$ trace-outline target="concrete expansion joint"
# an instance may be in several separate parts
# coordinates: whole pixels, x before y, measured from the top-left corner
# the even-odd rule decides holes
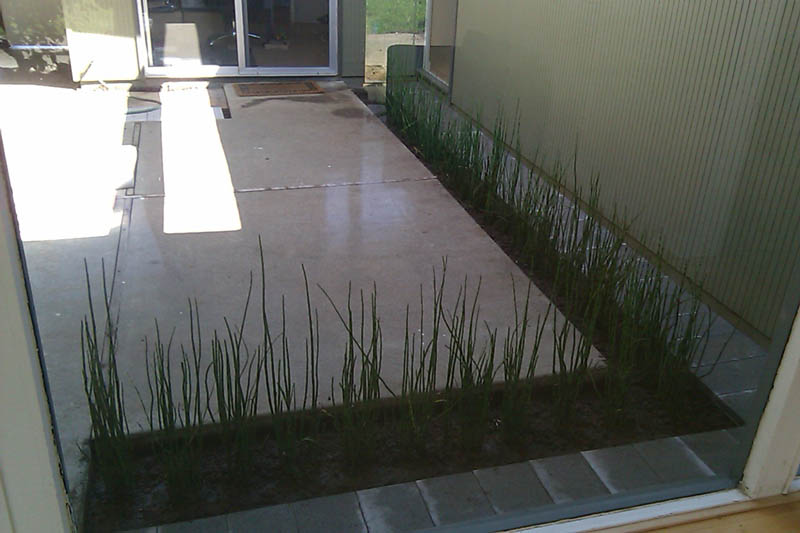
[[[337,183],[298,185],[250,188],[240,188],[234,189],[234,193],[274,192],[281,191],[348,187],[353,187],[371,185],[377,185],[399,183],[405,183],[423,181],[429,181],[439,179],[434,176],[422,176],[418,177],[390,179],[371,181],[343,182]],[[121,195],[119,199],[132,200],[142,199],[165,198],[164,193],[154,193],[150,194],[131,194]]]
[[[279,191],[292,190],[317,189],[343,187],[351,187],[369,185],[375,185],[435,180],[437,178],[433,176],[420,176],[418,177],[401,178],[374,180],[376,181],[366,180],[351,182],[343,182],[319,184],[309,184],[251,188],[234,189],[238,193]]]

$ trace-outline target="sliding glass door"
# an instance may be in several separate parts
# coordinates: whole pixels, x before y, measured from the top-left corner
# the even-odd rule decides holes
[[[266,76],[292,76],[337,75],[338,0],[140,0],[140,19],[146,52],[146,75],[156,77],[206,77],[243,75]]]

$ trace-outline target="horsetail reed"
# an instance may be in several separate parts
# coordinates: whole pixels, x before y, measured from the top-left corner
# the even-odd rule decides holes
[[[486,134],[476,124],[450,110],[442,98],[417,76],[389,76],[387,87],[387,118],[397,133],[434,169],[442,182],[463,202],[479,212],[483,219],[509,236],[518,261],[549,283],[562,311],[577,324],[586,337],[602,340],[608,349],[607,366],[620,365],[610,370],[612,388],[626,387],[634,366],[637,373],[654,374],[658,390],[667,398],[691,376],[697,360],[702,360],[709,329],[704,306],[693,292],[670,283],[636,285],[639,259],[625,247],[623,237],[629,228],[626,222],[614,213],[609,228],[598,218],[600,193],[599,178],[593,177],[587,199],[577,185],[577,155],[573,160],[572,201],[563,195],[564,167],[557,162],[552,165],[547,179],[536,167],[537,154],[524,179],[519,134],[519,120],[516,115],[511,130],[500,109],[491,132]],[[648,265],[649,278],[663,280],[664,276],[659,266]],[[676,321],[678,302],[694,302]],[[643,299],[624,299],[625,291],[638,291]],[[632,331],[645,331],[639,338],[631,338]],[[562,338],[570,332],[563,330],[555,336]],[[570,358],[564,351],[555,359]],[[615,331],[621,323],[624,332]],[[611,393],[620,398],[621,391]]]
[[[375,284],[369,297],[369,313],[366,308],[363,289],[359,294],[360,312],[356,320],[352,304],[352,286],[348,284],[347,304],[345,310],[341,311],[327,291],[320,287],[339,319],[346,333],[341,375],[338,388],[339,396],[338,409],[334,409],[333,421],[342,440],[346,463],[349,468],[354,468],[365,461],[374,459],[374,441],[372,437],[377,422],[375,404],[381,397],[381,387],[394,394],[380,375],[383,356],[383,344],[382,329],[377,307],[377,289]],[[337,407],[337,394],[332,381],[330,398],[334,408]],[[368,326],[369,332],[367,336],[365,330]]]
[[[526,423],[525,416],[529,412],[533,398],[533,382],[539,357],[539,350],[551,308],[544,316],[538,316],[535,328],[534,342],[529,353],[527,349],[528,328],[530,324],[529,305],[532,283],[529,282],[523,306],[522,314],[520,317],[515,283],[512,276],[512,285],[514,304],[514,326],[507,329],[503,347],[503,356],[502,365],[504,381],[501,409],[502,415],[502,428],[506,441],[516,442],[523,433]],[[528,360],[527,367],[524,366],[526,356]]]
[[[238,328],[224,318],[225,332],[224,336],[214,332],[211,344],[211,361],[205,372],[208,412],[213,423],[219,421],[229,441],[229,460],[233,463],[235,475],[245,474],[252,459],[249,450],[253,435],[253,421],[257,413],[261,376],[264,371],[264,353],[261,345],[251,351],[244,339],[244,332],[252,291],[252,274],[251,272],[247,296]]]
[[[453,310],[443,316],[443,322],[447,330],[449,339],[448,352],[447,377],[445,387],[445,395],[453,404],[453,408],[457,416],[462,444],[466,449],[476,449],[481,443],[488,428],[489,421],[488,417],[492,388],[496,371],[495,360],[497,341],[497,329],[492,330],[486,324],[487,339],[483,345],[479,345],[478,334],[484,325],[480,321],[479,299],[481,284],[480,279],[470,303],[468,278],[466,278],[459,289]]]
[[[89,312],[81,322],[81,344],[83,384],[91,421],[91,451],[99,475],[108,489],[116,493],[124,493],[131,485],[131,459],[128,438],[129,430],[125,408],[124,390],[119,377],[117,362],[117,321],[111,307],[111,297],[107,281],[104,261],[101,261],[103,307],[105,315],[105,322],[99,331],[93,303],[93,294],[89,274],[88,262],[84,259],[84,265]]]
[[[401,396],[405,413],[400,419],[399,425],[409,447],[414,453],[423,454],[425,449],[428,429],[436,414],[436,407],[440,404],[437,392],[437,376],[439,341],[443,314],[443,299],[446,280],[447,261],[443,258],[441,278],[437,278],[436,268],[433,269],[432,302],[429,327],[426,321],[425,302],[422,285],[420,286],[419,303],[419,336],[415,333],[409,334],[409,305],[406,309]],[[426,341],[426,330],[429,336]]]
[[[155,443],[157,453],[165,472],[167,485],[171,498],[177,500],[187,499],[196,487],[198,480],[197,464],[199,450],[196,438],[198,430],[203,423],[204,415],[201,406],[200,382],[201,354],[193,343],[191,360],[181,345],[180,376],[180,401],[176,403],[171,370],[171,350],[174,334],[174,329],[166,345],[162,340],[159,325],[155,320],[155,341],[151,355],[147,338],[145,340],[145,364],[150,402],[146,406],[140,394],[140,401],[147,412],[150,431],[159,432],[161,436]],[[195,339],[195,312],[190,301],[190,338]]]

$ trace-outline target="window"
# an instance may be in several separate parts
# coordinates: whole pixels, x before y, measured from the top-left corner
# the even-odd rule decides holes
[[[455,45],[457,12],[458,8],[458,0],[428,0],[428,16],[424,60],[424,69],[442,84],[449,85],[451,81]]]

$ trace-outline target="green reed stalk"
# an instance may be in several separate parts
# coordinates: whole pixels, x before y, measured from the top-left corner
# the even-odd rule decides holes
[[[201,453],[197,439],[199,428],[204,423],[200,391],[201,347],[199,335],[200,329],[196,304],[189,302],[190,338],[194,341],[197,329],[198,343],[191,344],[192,358],[181,344],[180,377],[180,402],[176,402],[171,369],[171,349],[174,335],[173,331],[166,345],[162,341],[159,325],[155,320],[155,341],[151,355],[148,339],[145,337],[145,359],[149,398],[148,407],[140,396],[140,402],[147,413],[150,432],[160,432],[154,448],[164,469],[170,498],[179,501],[185,500],[195,493],[200,479],[198,467]]]
[[[88,263],[84,258],[84,266],[89,308],[89,315],[84,317],[81,323],[81,344],[83,384],[91,421],[91,437],[90,448],[96,469],[106,488],[117,496],[121,496],[130,489],[133,479],[129,433],[123,389],[119,376],[117,364],[117,320],[111,308],[111,299],[104,264],[101,260],[103,283],[103,302],[105,314],[105,324],[99,333],[94,309],[92,289],[88,269]]]
[[[260,345],[252,353],[244,340],[244,332],[252,291],[253,281],[251,272],[247,296],[244,306],[240,326],[236,329],[225,317],[224,322],[226,330],[223,338],[215,329],[211,345],[211,360],[205,374],[207,410],[212,421],[217,422],[217,417],[228,440],[229,459],[232,465],[231,475],[238,476],[247,474],[253,458],[251,452],[254,423],[257,412],[261,375],[264,370],[264,354]],[[216,401],[216,416],[211,408],[212,398]],[[210,387],[208,377],[212,378]]]
[[[478,304],[481,285],[480,278],[469,308],[467,303],[469,299],[469,287],[467,277],[459,290],[453,311],[444,314],[443,321],[449,336],[447,374],[445,394],[453,404],[460,432],[461,444],[465,450],[472,451],[479,449],[489,428],[489,411],[493,383],[496,369],[494,364],[497,345],[497,330],[492,330],[486,325],[487,340],[480,348],[478,344],[478,335],[481,322]]]
[[[406,309],[401,396],[404,408],[399,420],[399,433],[403,436],[409,450],[419,455],[424,455],[428,442],[428,431],[437,414],[437,405],[441,406],[441,401],[436,389],[437,383],[438,350],[443,308],[443,299],[447,267],[447,259],[442,258],[442,276],[438,278],[436,268],[432,269],[432,307],[430,316],[426,318],[423,286],[420,284],[419,305],[419,337],[414,333],[410,333],[409,314],[409,305]],[[429,336],[425,341],[426,331]]]
[[[528,423],[527,417],[532,407],[533,397],[533,382],[541,343],[550,309],[544,316],[537,317],[533,346],[528,353],[527,344],[529,321],[529,305],[532,283],[529,283],[524,302],[522,315],[520,316],[517,300],[516,285],[512,276],[512,286],[515,316],[514,327],[507,330],[503,346],[503,358],[502,363],[504,382],[501,410],[502,415],[501,426],[505,440],[512,444],[520,442]],[[526,357],[528,361],[527,370],[524,365]]]
[[[352,305],[352,286],[348,284],[347,304],[343,314],[325,289],[320,286],[321,290],[335,311],[347,335],[345,345],[339,389],[341,404],[335,410],[334,422],[342,440],[346,467],[354,468],[375,458],[374,437],[377,420],[376,404],[381,399],[381,389],[385,388],[392,396],[396,396],[381,376],[383,353],[382,328],[377,307],[377,289],[374,284],[369,299],[369,314],[365,304],[364,292],[360,290],[360,315],[356,321]],[[331,400],[336,408],[336,395],[332,381],[331,388]]]

